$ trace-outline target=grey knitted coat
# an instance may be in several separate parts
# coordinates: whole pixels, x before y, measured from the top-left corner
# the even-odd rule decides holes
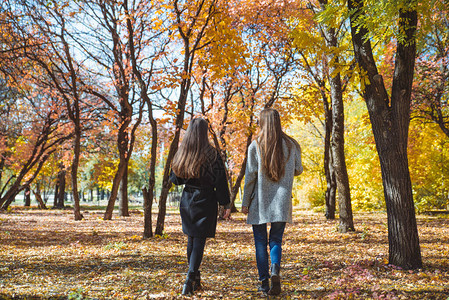
[[[284,176],[277,182],[270,180],[263,170],[257,141],[253,141],[248,150],[248,158],[245,175],[244,196],[243,194],[242,205],[249,208],[247,219],[247,224],[260,224],[276,222],[292,222],[292,195],[293,177],[301,174],[303,170],[301,159],[301,149],[296,142],[292,148],[291,146],[290,155],[285,140],[283,144],[284,157],[288,157],[286,163]]]

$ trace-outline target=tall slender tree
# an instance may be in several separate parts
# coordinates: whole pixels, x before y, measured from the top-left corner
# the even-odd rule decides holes
[[[129,36],[122,33],[126,32],[126,19],[121,16],[125,15],[123,4],[118,5],[115,1],[85,1],[72,2],[73,10],[85,12],[78,20],[78,28],[98,28],[90,31],[76,30],[72,34],[72,42],[81,50],[80,57],[90,64],[89,73],[91,82],[86,79],[81,82],[86,87],[85,92],[101,100],[109,111],[106,115],[107,120],[112,124],[111,128],[117,137],[116,142],[119,162],[113,179],[111,191],[104,217],[105,221],[111,219],[115,204],[120,191],[120,196],[119,215],[128,217],[128,192],[126,188],[119,190],[121,183],[126,182],[122,186],[126,187],[127,181],[126,172],[133,149],[135,140],[135,133],[142,120],[144,103],[137,95],[133,78],[128,45]]]
[[[128,44],[132,70],[137,82],[139,88],[141,100],[145,103],[148,109],[148,117],[151,128],[151,137],[150,160],[148,185],[142,189],[144,200],[144,227],[143,238],[149,238],[153,236],[152,225],[152,210],[153,199],[155,194],[157,153],[158,143],[158,124],[153,112],[153,101],[150,96],[155,93],[161,88],[156,85],[153,89],[150,85],[156,72],[154,68],[159,58],[164,51],[169,41],[167,34],[167,30],[156,30],[154,24],[148,24],[146,16],[153,14],[161,8],[154,3],[134,3],[135,7],[130,7],[130,4],[125,0],[123,5],[127,18],[126,25],[129,38]],[[148,36],[137,28],[146,28],[146,31],[151,33]],[[141,60],[150,60],[149,65],[144,65]],[[157,39],[161,41],[159,44],[154,41]],[[144,56],[141,53],[152,53]],[[146,36],[148,38],[142,39]]]
[[[216,1],[214,0],[181,1],[175,0],[172,4],[172,9],[174,20],[174,26],[180,39],[182,47],[182,56],[183,56],[181,69],[178,75],[179,90],[179,94],[176,106],[176,113],[174,123],[174,131],[172,140],[171,140],[165,164],[163,176],[162,188],[159,201],[159,208],[155,232],[156,235],[163,235],[166,212],[166,203],[169,190],[172,184],[169,180],[169,175],[171,163],[177,150],[181,132],[184,124],[184,117],[188,95],[192,82],[192,70],[196,61],[196,52],[210,42],[204,39],[206,30],[214,17],[216,12]]]
[[[83,87],[79,80],[82,75],[83,67],[74,59],[73,54],[74,50],[69,41],[71,35],[67,30],[67,17],[71,12],[69,6],[62,3],[57,5],[43,1],[36,0],[31,3],[27,1],[20,2],[24,14],[28,16],[30,22],[37,29],[42,39],[48,42],[44,44],[37,44],[32,48],[25,48],[24,55],[29,59],[37,63],[45,72],[46,76],[41,77],[35,76],[34,80],[38,81],[56,91],[61,98],[65,105],[68,117],[72,123],[74,132],[73,147],[73,156],[71,166],[71,174],[72,196],[74,204],[74,216],[75,220],[82,220],[83,216],[80,210],[80,203],[78,183],[78,171],[80,159],[82,134],[88,126],[89,122],[82,122],[83,117],[85,120],[86,102],[81,99],[83,95]],[[22,32],[29,39],[33,39],[34,32]],[[28,28],[17,24],[18,27],[24,31]]]
[[[339,70],[339,65],[340,59],[337,50],[339,46],[337,28],[328,24],[324,23],[321,26],[322,34],[325,40],[325,44],[329,48],[326,52],[328,67],[328,80],[330,88],[330,95],[332,106],[332,132],[331,130],[332,165],[335,172],[337,185],[339,209],[339,232],[355,231],[354,227],[348,174],[346,165],[344,147],[344,115],[343,92],[343,85],[341,76]],[[327,10],[328,0],[319,0],[322,11]]]
[[[315,102],[317,97],[322,98],[324,118],[320,117],[324,130],[324,172],[327,184],[325,195],[326,218],[335,219],[336,201],[336,195],[338,191],[339,217],[339,232],[353,231],[354,229],[349,181],[345,158],[344,143],[344,93],[348,85],[348,78],[342,75],[342,71],[350,68],[346,62],[347,58],[342,55],[343,42],[346,32],[343,25],[345,21],[343,16],[332,14],[331,19],[324,17],[330,11],[335,12],[337,6],[339,11],[344,11],[344,7],[339,7],[336,3],[325,0],[309,1],[307,5],[309,13],[305,13],[302,20],[298,20],[298,27],[294,30],[295,42],[301,58],[299,64],[310,78],[313,83],[314,97],[308,97],[310,101]],[[310,87],[305,87],[305,91],[310,94]]]

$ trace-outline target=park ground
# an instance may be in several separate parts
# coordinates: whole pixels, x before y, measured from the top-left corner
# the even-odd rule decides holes
[[[114,216],[112,221],[102,221],[103,211],[98,209],[83,207],[84,221],[73,221],[72,210],[43,210],[14,207],[9,212],[0,212],[0,299],[181,299],[181,288],[187,268],[185,253],[186,238],[181,231],[180,218],[176,209],[169,210],[166,220],[165,235],[143,240],[143,212],[138,209],[132,210],[130,218]],[[447,215],[428,216],[423,214],[417,217],[424,269],[409,271],[388,265],[388,246],[386,213],[356,213],[354,217],[356,232],[341,234],[336,231],[337,221],[326,221],[323,214],[299,210],[294,212],[294,223],[287,226],[284,239],[282,275],[283,292],[277,299],[449,299],[449,220]],[[219,221],[216,238],[208,240],[201,269],[204,291],[194,295],[192,299],[263,299],[263,295],[257,292],[257,273],[250,225],[246,225],[244,215],[236,212],[230,221]]]

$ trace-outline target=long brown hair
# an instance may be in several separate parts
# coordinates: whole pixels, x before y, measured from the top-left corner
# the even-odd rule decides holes
[[[176,176],[183,178],[196,178],[200,177],[201,169],[202,165],[212,158],[210,157],[216,153],[215,149],[210,145],[208,137],[208,122],[201,118],[192,119],[186,131],[182,141],[172,161],[172,169]]]
[[[289,156],[294,142],[292,138],[285,134],[282,130],[279,112],[276,110],[271,108],[267,108],[261,111],[259,121],[260,131],[257,138],[263,167],[268,178],[275,182],[281,179],[285,172],[286,159],[284,156],[283,145],[283,141],[285,141],[288,148],[288,156]]]

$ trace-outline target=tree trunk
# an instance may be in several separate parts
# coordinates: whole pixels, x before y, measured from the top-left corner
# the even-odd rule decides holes
[[[24,191],[24,206],[26,207],[30,207],[31,205],[31,191],[29,186],[27,186]]]
[[[22,169],[17,177],[13,176],[15,179],[14,183],[11,186],[7,191],[4,196],[3,195],[0,199],[1,210],[2,209],[6,210],[10,204],[14,201],[16,196],[27,186],[29,186],[36,177],[42,168],[43,164],[44,164],[48,157],[53,151],[50,152],[42,156],[41,160],[38,165],[35,169],[33,174],[29,180],[23,185],[20,184],[22,180],[31,168],[30,166],[34,166],[36,164],[32,162],[23,168]]]
[[[75,221],[83,220],[83,216],[80,211],[80,198],[78,190],[78,180],[77,180],[80,157],[81,145],[81,136],[82,132],[81,121],[81,117],[80,100],[78,86],[79,80],[77,70],[74,66],[69,44],[65,39],[64,35],[65,31],[64,30],[60,36],[62,43],[64,46],[64,51],[70,71],[71,87],[71,92],[73,99],[73,106],[69,97],[64,97],[69,117],[74,126],[74,136],[73,147],[74,145],[73,154],[74,154],[71,167],[72,198],[74,206],[74,217]],[[60,94],[64,94],[62,90]]]
[[[323,97],[323,100],[325,112],[325,129],[324,152],[324,168],[326,180],[325,205],[325,218],[331,220],[335,219],[336,203],[336,194],[337,186],[333,164],[333,158],[331,145],[332,123],[332,111],[329,107],[327,97]]]
[[[100,189],[97,185],[96,190],[96,194],[97,202],[99,205],[100,199]]]
[[[152,131],[152,136],[151,153],[149,175],[148,185],[148,189],[143,188],[144,204],[144,231],[143,236],[145,239],[153,236],[152,225],[152,208],[154,196],[155,184],[155,171],[157,160],[157,150],[158,140],[157,123],[153,116],[152,103],[148,97],[146,92],[143,96],[146,102],[148,107],[149,113],[148,113]],[[140,75],[137,77],[141,79]],[[143,84],[143,81],[140,82]]]
[[[326,212],[325,214],[326,218],[331,220],[335,219],[336,206],[337,184],[336,176],[335,171],[333,165],[333,160],[331,157],[328,163],[328,173],[329,178],[327,180],[327,184],[325,197],[326,199]],[[330,152],[330,147],[329,150]]]
[[[39,190],[35,190],[37,191],[33,191],[33,193],[35,196],[36,200],[38,203],[38,208],[41,209],[47,209],[47,208],[41,197],[40,192]]]
[[[162,236],[163,234],[165,220],[166,210],[166,203],[168,194],[172,184],[169,179],[170,166],[174,156],[178,148],[179,134],[181,127],[182,126],[178,127],[178,121],[177,123],[175,136],[170,146],[168,155],[164,171],[162,186],[160,197],[159,196],[158,215],[156,225],[155,234]],[[182,122],[183,120],[184,109],[182,109]],[[183,106],[185,109],[185,100]],[[178,120],[180,117],[178,114]]]
[[[163,234],[164,226],[166,211],[166,203],[169,190],[172,184],[168,179],[164,180],[161,191],[160,198],[159,196],[158,215],[156,225],[155,234],[158,235],[162,236]]]
[[[117,140],[119,153],[119,163],[117,171],[114,177],[111,192],[106,210],[104,216],[104,220],[111,220],[113,211],[117,197],[120,184],[122,180],[123,175],[128,164],[127,162],[129,153],[128,152],[128,136],[127,132],[128,122],[123,121],[119,129],[118,138]]]
[[[65,194],[66,178],[66,170],[65,170],[63,165],[61,164],[62,169],[59,174],[59,180],[58,178],[59,184],[59,189],[57,195],[57,199],[56,204],[57,202],[57,208],[61,208],[60,209],[64,208],[64,198]]]
[[[232,186],[230,193],[231,207],[231,212],[233,213],[238,211],[235,205],[235,201],[240,189],[242,181],[244,177],[245,171],[246,169],[247,159],[245,156],[244,162],[243,160],[242,165],[239,173],[233,185]]]
[[[59,189],[60,183],[59,181],[60,179],[59,173],[58,173],[56,181],[55,189],[54,194],[53,208],[57,208],[58,202]]]
[[[345,159],[344,146],[344,110],[341,78],[340,74],[337,70],[339,63],[338,55],[333,50],[339,46],[335,29],[324,23],[322,29],[327,46],[331,50],[326,54],[328,66],[328,78],[331,92],[332,118],[331,150],[334,169],[336,177],[339,208],[339,232],[354,231],[353,217],[352,210],[350,192],[349,181]],[[327,0],[320,0],[323,11],[327,4]]]
[[[154,192],[154,183],[152,188],[150,183],[149,188],[144,187],[142,190],[144,201],[144,229],[143,238],[145,239],[149,238],[153,236],[152,225],[152,210],[151,212],[153,201],[154,195],[153,190]]]
[[[6,196],[1,199],[5,199],[5,200],[1,208],[1,209],[6,210],[11,204],[11,203],[15,201],[15,198],[20,191],[19,190],[15,190],[15,192],[11,191],[10,193],[8,190],[7,196]]]
[[[350,193],[349,180],[346,166],[344,148],[344,115],[343,102],[341,90],[341,82],[339,73],[334,77],[329,79],[331,88],[332,110],[333,114],[331,148],[334,168],[336,177],[339,208],[339,232],[344,233],[350,231],[355,231],[354,227],[352,210]],[[333,67],[330,67],[330,74],[333,70]]]
[[[80,207],[80,199],[78,191],[78,184],[77,177],[79,164],[81,144],[81,130],[79,125],[75,120],[75,128],[74,151],[74,155],[71,168],[72,195],[74,204],[74,217],[75,221],[83,220],[83,215],[81,214]],[[79,118],[78,121],[79,123]]]
[[[6,160],[3,154],[4,153],[0,153],[0,184],[1,184],[2,182],[3,168],[4,170],[5,160]],[[0,185],[0,197],[1,199],[3,192],[3,187]]]
[[[108,28],[112,41],[112,51],[114,59],[113,64],[114,85],[117,91],[119,99],[120,109],[118,113],[118,119],[119,125],[117,139],[117,146],[119,154],[119,163],[117,171],[114,177],[111,193],[104,216],[104,220],[111,220],[113,211],[117,198],[120,185],[131,155],[133,146],[133,135],[141,120],[141,110],[139,110],[139,118],[131,129],[130,126],[133,116],[133,107],[129,101],[131,88],[130,83],[132,79],[132,75],[129,69],[129,56],[124,54],[121,34],[116,30],[119,28],[117,19],[113,18],[109,19],[112,15],[108,11],[113,10],[116,4],[109,2],[99,2],[106,22],[110,22],[115,25]],[[123,1],[121,5],[127,5],[127,1]]]
[[[252,142],[253,132],[250,128],[252,127],[253,123],[253,115],[255,103],[255,92],[253,89],[253,93],[250,99],[249,105],[246,105],[251,113],[249,121],[248,129],[248,133],[245,150],[245,156],[243,161],[238,175],[233,185],[231,185],[231,189],[230,194],[232,206],[231,211],[236,212],[237,210],[235,206],[235,200],[237,196],[241,186],[242,181],[244,177],[246,170],[247,161],[248,149]],[[274,103],[270,102],[265,104],[265,108],[272,107],[270,106]],[[224,139],[222,134],[221,138],[222,137]]]
[[[41,195],[41,185],[38,181],[36,184],[36,192],[32,191],[34,195],[35,194],[37,194],[35,193],[39,194],[40,197]],[[42,196],[41,199],[42,201]]]
[[[348,0],[348,9],[353,12],[350,17],[352,38],[356,59],[361,69],[365,72],[369,81],[364,90],[364,96],[368,109],[381,167],[388,222],[389,258],[389,263],[405,269],[416,269],[422,267],[422,263],[410,176],[408,167],[407,148],[408,131],[410,119],[410,104],[414,65],[416,50],[415,37],[417,21],[417,12],[413,10],[402,9],[399,13],[399,32],[403,33],[405,42],[398,42],[397,46],[392,90],[390,103],[382,77],[378,74],[370,41],[364,38],[368,32],[366,27],[357,25],[359,17],[364,17],[363,6],[363,0]]]
[[[415,213],[413,201],[404,201],[404,198],[413,199],[410,177],[406,153],[399,153],[402,151],[395,145],[390,147],[384,144],[382,151],[386,151],[381,157],[379,156],[382,168],[382,174],[384,185],[384,193],[386,201],[388,220],[389,250],[389,263],[408,269],[422,268],[421,258]]]
[[[340,122],[334,122],[332,142],[332,152],[334,155],[333,160],[336,177],[338,197],[339,209],[339,232],[343,233],[355,230],[353,221],[353,217],[350,193],[349,180],[345,161],[344,148],[344,140],[343,125],[341,121],[341,128],[335,124]],[[338,118],[344,118],[342,116]]]
[[[138,67],[134,44],[134,29],[130,18],[127,18],[127,26],[129,37],[129,43],[130,55],[133,73],[136,77],[140,88],[141,97],[148,107],[148,116],[151,126],[152,134],[151,153],[149,175],[148,188],[144,187],[142,191],[144,199],[144,227],[143,238],[146,239],[153,236],[152,225],[152,206],[154,197],[155,183],[155,171],[157,159],[158,134],[157,129],[157,123],[153,115],[152,102],[148,95],[148,88],[147,81],[143,80],[142,73]],[[127,0],[123,2],[126,13],[129,13]]]
[[[123,174],[120,186],[120,191],[119,212],[119,216],[123,216],[125,217],[129,216],[129,209],[128,188],[128,163],[126,163]]]
[[[111,220],[113,211],[117,197],[120,184],[124,171],[124,167],[125,163],[121,158],[118,167],[118,169],[114,177],[113,182],[112,189],[109,196],[108,203],[104,216],[104,220]]]

